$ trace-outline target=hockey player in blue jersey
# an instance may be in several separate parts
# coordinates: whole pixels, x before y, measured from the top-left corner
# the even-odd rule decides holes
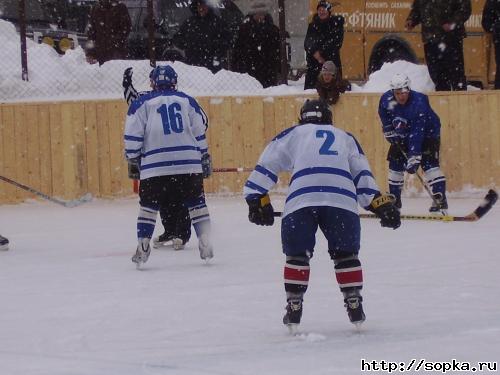
[[[404,172],[415,174],[420,166],[423,170],[426,182],[432,191],[434,198],[430,211],[439,212],[448,208],[446,196],[446,179],[440,168],[439,160],[440,146],[440,119],[432,109],[427,96],[421,93],[411,90],[409,78],[404,74],[397,73],[390,82],[391,89],[382,95],[378,110],[386,140],[391,143],[387,158],[389,162],[389,172],[388,179],[390,192],[397,198],[397,207],[401,208],[401,193],[404,182]]]
[[[203,111],[195,99],[177,90],[177,74],[171,66],[156,66],[152,74],[153,90],[134,101],[129,108],[125,126],[125,153],[128,162],[139,166],[141,183],[139,191],[140,207],[137,224],[138,248],[132,260],[138,267],[147,261],[150,254],[150,241],[153,234],[159,207],[168,207],[174,204],[186,204],[199,242],[200,258],[205,259],[213,258],[213,249],[209,239],[210,221],[203,188],[203,177],[211,174],[211,165],[205,133],[206,128]]]
[[[291,171],[291,178],[281,223],[282,248],[286,258],[284,269],[284,283],[287,301],[286,312],[283,322],[293,331],[300,322],[302,314],[303,298],[308,286],[310,266],[309,261],[313,254],[315,245],[315,234],[319,226],[328,241],[328,251],[334,263],[336,278],[342,293],[350,321],[357,325],[365,320],[362,304],[361,290],[363,283],[361,263],[358,257],[360,246],[360,221],[358,211],[358,204],[374,213],[380,218],[382,226],[397,229],[400,225],[399,211],[394,204],[394,197],[380,193],[361,147],[352,135],[332,126],[332,114],[327,104],[319,100],[305,101],[301,110],[299,124],[284,131],[274,138],[265,149],[244,187],[244,195],[249,207],[249,221],[259,225],[272,225],[274,221],[274,212],[267,192],[277,183],[279,172]]]

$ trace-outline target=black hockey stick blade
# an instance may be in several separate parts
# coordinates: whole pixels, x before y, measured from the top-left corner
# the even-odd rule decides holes
[[[443,216],[433,215],[415,215],[405,214],[401,215],[401,220],[412,220],[431,221],[452,222],[457,221],[468,222],[472,222],[477,221],[483,217],[487,213],[488,213],[495,204],[497,202],[498,196],[497,192],[493,190],[489,190],[480,205],[471,214],[464,216],[442,215]],[[377,216],[374,214],[359,214],[360,218],[371,219],[377,219]],[[282,217],[282,212],[274,212],[274,217]]]
[[[76,207],[80,205],[91,201],[93,197],[92,196],[90,193],[88,193],[78,198],[73,200],[65,201],[61,201],[65,207],[71,208]]]

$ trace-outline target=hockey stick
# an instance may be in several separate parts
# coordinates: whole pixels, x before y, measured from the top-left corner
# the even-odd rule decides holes
[[[72,200],[67,201],[56,198],[43,193],[30,187],[15,181],[11,179],[0,175],[0,180],[11,184],[15,186],[38,196],[44,199],[57,204],[70,208],[78,206],[91,200],[93,196],[89,193],[88,193],[79,198]]]
[[[430,188],[423,178],[418,172],[418,169],[415,173],[415,174],[428,194],[432,200],[434,204],[437,208],[440,205]],[[406,160],[407,161],[408,161],[408,157],[405,151],[404,151],[399,143],[396,143],[397,146],[399,150]],[[447,216],[447,213],[445,209],[440,209],[440,211],[443,216]]]
[[[477,221],[483,217],[487,213],[488,213],[495,204],[498,198],[497,192],[493,190],[489,190],[480,205],[471,213],[465,216],[461,216],[445,215],[441,216],[433,215],[401,215],[401,220],[411,220],[432,221],[453,222],[457,221],[464,222],[473,222]],[[373,219],[377,219],[377,216],[374,214],[359,214],[360,218]],[[274,212],[274,217],[282,217],[282,212]]]
[[[253,171],[253,168],[238,167],[236,168],[213,168],[213,170],[212,171],[217,173],[232,172],[249,172]]]

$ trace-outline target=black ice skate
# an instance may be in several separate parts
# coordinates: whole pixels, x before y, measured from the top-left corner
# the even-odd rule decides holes
[[[283,322],[288,328],[291,334],[296,333],[299,324],[300,324],[302,313],[302,300],[289,300],[286,309],[286,313],[283,318]]]
[[[149,243],[149,239],[141,239],[137,248],[136,252],[132,258],[132,262],[136,263],[136,268],[139,269],[141,265],[142,264],[146,263],[149,257],[151,250]]]
[[[160,248],[160,247],[169,245],[171,243],[172,247],[176,250],[180,250],[184,248],[186,241],[174,235],[169,234],[165,232],[161,235],[153,239],[153,247],[156,248]]]
[[[348,315],[350,322],[358,326],[363,322],[364,322],[366,318],[363,310],[362,303],[362,297],[359,295],[352,295],[344,299],[345,305]]]
[[[448,205],[446,197],[441,193],[437,193],[433,195],[434,199],[432,204],[429,210],[429,212],[434,213],[439,213],[440,212],[446,215],[446,210],[448,209]]]
[[[9,240],[6,238],[0,235],[0,250],[8,250],[9,244]]]

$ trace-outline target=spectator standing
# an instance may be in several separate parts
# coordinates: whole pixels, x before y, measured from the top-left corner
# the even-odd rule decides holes
[[[124,59],[127,55],[127,45],[126,41],[131,30],[131,20],[126,6],[122,3],[116,0],[100,0],[92,8],[89,16],[88,39],[88,55],[96,60],[101,65],[107,61],[115,59]]]
[[[493,38],[495,49],[496,72],[495,79],[495,89],[500,89],[500,0],[486,0],[485,6],[483,10],[482,25],[485,31],[493,34]]]
[[[234,70],[243,73],[247,73],[255,78],[262,84],[264,88],[277,85],[278,83],[278,75],[280,71],[280,49],[279,28],[273,22],[271,15],[267,11],[267,5],[262,3],[257,3],[242,24],[238,33],[233,53]]]
[[[464,65],[463,40],[466,36],[465,23],[471,15],[471,0],[414,0],[410,13],[406,21],[406,27],[409,31],[421,23],[422,27],[422,38],[424,45],[425,58],[431,78],[435,85],[437,91],[445,91],[466,90],[466,81]]]
[[[319,97],[327,102],[328,104],[333,105],[337,103],[339,99],[341,93],[351,90],[351,84],[346,80],[342,79],[338,73],[338,69],[332,61],[326,61],[323,65],[320,72],[317,80],[316,87]]]
[[[185,55],[186,63],[190,65],[206,67],[214,73],[224,68],[227,68],[227,54],[231,41],[231,34],[228,27],[222,19],[214,13],[214,11],[208,4],[208,0],[193,0],[190,6],[191,12],[194,14],[182,24],[178,32],[174,35],[173,40],[174,45],[184,51]]]
[[[304,43],[304,47],[306,52],[307,70],[305,81],[304,89],[311,89],[315,88],[317,78],[322,66],[325,61],[331,61],[337,66],[340,76],[342,76],[342,71],[340,55],[340,50],[342,46],[344,35],[344,18],[340,16],[331,15],[332,5],[326,1],[321,0],[317,6],[317,13],[308,27]]]

